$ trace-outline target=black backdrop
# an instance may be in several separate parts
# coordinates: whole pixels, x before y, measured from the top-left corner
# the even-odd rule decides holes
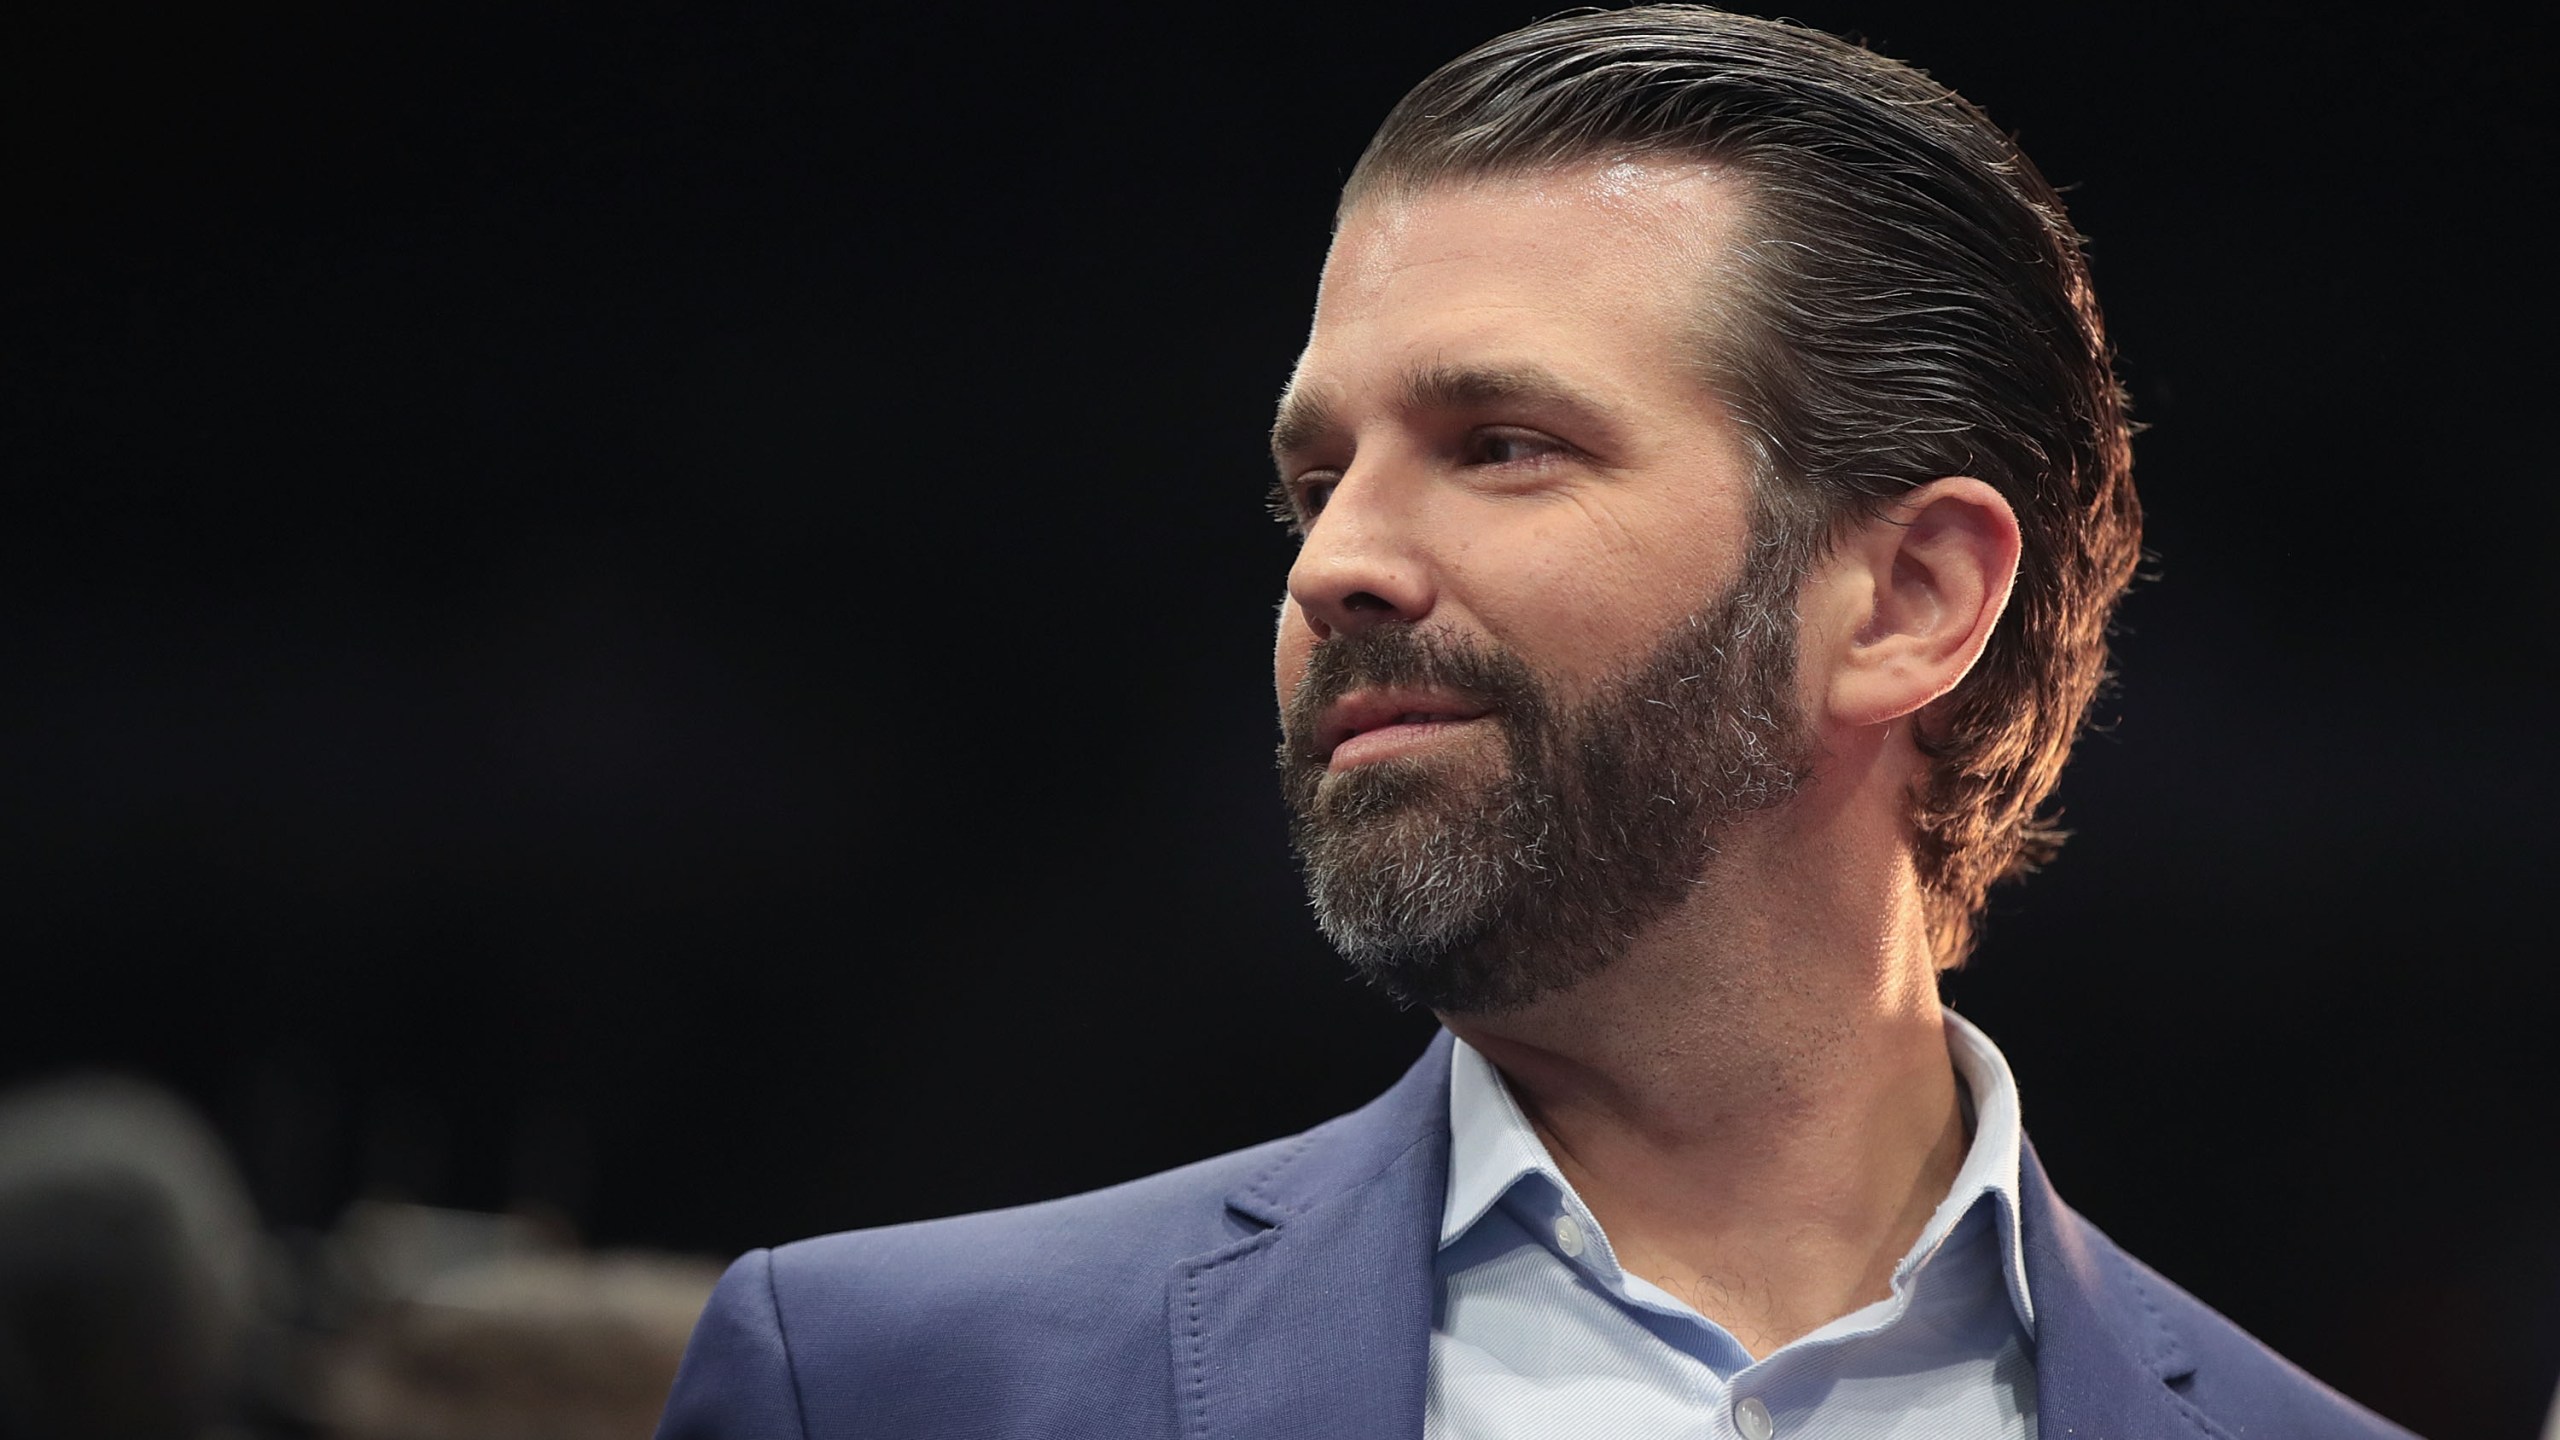
[[[322,1226],[356,1193],[561,1208],[599,1242],[718,1249],[1085,1188],[1313,1122],[1391,1080],[1428,1031],[1347,983],[1303,916],[1269,778],[1268,624],[1288,546],[1261,515],[1261,430],[1303,330],[1334,186],[1401,88],[1532,7],[783,11],[653,1],[584,14],[170,12],[101,4],[14,22],[4,62],[10,260],[0,286],[7,506],[0,1080],[112,1064],[174,1083],[231,1136],[271,1221]],[[1844,0],[1795,12],[1926,66],[1988,107],[2072,193],[2137,402],[2155,574],[2124,612],[2123,687],[2062,789],[2077,838],[2050,872],[1997,898],[1980,958],[1949,990],[2010,1052],[2042,1154],[2067,1195],[2130,1246],[2343,1388],[2440,1437],[2524,1433],[2560,1371],[2560,1070],[2552,1035],[2553,684],[2549,24],[2475,13],[2175,15],[2156,6],[1912,8]]]

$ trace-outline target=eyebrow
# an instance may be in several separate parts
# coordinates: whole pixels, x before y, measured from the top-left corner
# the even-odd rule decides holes
[[[1494,366],[1436,364],[1417,369],[1405,377],[1399,404],[1407,413],[1477,409],[1506,404],[1565,410],[1594,421],[1606,421],[1607,407],[1544,367],[1533,364]],[[1301,389],[1293,385],[1282,397],[1269,440],[1275,461],[1317,446],[1348,430],[1321,389]]]

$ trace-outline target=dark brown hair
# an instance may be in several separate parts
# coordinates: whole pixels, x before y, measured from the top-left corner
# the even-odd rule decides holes
[[[1736,239],[1701,283],[1700,365],[1756,453],[1764,507],[1779,533],[1757,536],[1812,561],[1844,523],[1882,512],[1900,492],[1942,476],[1972,475],[1998,488],[2020,519],[2024,547],[2010,608],[1971,675],[1933,711],[1922,745],[1933,764],[1911,807],[1915,854],[1941,964],[1961,964],[1989,885],[2048,859],[2063,837],[2040,813],[2105,673],[2108,620],[2139,559],[2140,510],[2130,477],[2129,426],[2081,245],[2051,185],[1981,111],[1919,71],[1818,31],[1680,4],[1562,15],[1490,41],[1431,74],[1391,111],[1344,187],[1343,213],[1375,193],[1634,159],[1702,162],[1741,183],[1746,205]]]

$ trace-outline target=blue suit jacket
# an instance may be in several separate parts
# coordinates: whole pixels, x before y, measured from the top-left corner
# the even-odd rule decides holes
[[[1364,1108],[1300,1135],[1109,1189],[1028,1207],[832,1236],[747,1255],[728,1271],[697,1327],[658,1433],[659,1440],[849,1440],[853,1437],[1310,1437],[1421,1437],[1435,1252],[1447,1174],[1449,1037],[1444,1033],[1396,1086]],[[2037,1316],[2038,1432],[2049,1440],[2406,1436],[2276,1355],[2121,1250],[2057,1199],[2030,1148],[2021,1181],[2025,1259]]]

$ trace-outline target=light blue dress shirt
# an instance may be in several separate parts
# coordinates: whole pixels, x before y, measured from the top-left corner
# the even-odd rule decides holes
[[[1973,1108],[1973,1136],[1953,1186],[1893,1273],[1890,1294],[1755,1360],[1730,1333],[1666,1291],[1620,1268],[1606,1235],[1554,1162],[1492,1065],[1462,1041],[1456,1044],[1450,1082],[1451,1169],[1436,1264],[1438,1294],[1429,1353],[1425,1435],[1432,1440],[1551,1440],[1561,1437],[1878,1440],[2035,1439],[2034,1316],[2021,1252],[2018,1191],[2022,1136],[2015,1082],[2003,1057],[1983,1033],[1950,1011],[1944,1015],[1950,1054]]]

